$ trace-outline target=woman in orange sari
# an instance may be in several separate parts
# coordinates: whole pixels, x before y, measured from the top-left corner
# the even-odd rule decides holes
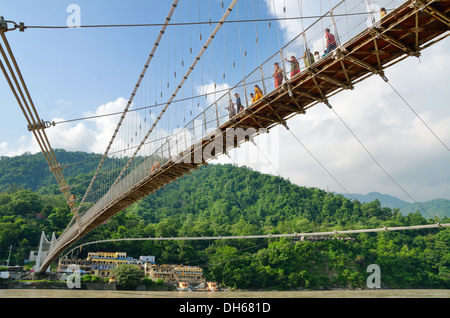
[[[254,90],[254,97],[255,101],[256,101],[262,98],[263,97],[263,93],[261,89],[260,89],[258,85],[255,85]]]

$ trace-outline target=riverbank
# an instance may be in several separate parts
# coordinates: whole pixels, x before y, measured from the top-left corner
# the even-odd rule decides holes
[[[0,284],[0,290],[13,290],[17,289],[24,290],[30,289],[37,290],[71,290],[68,286],[66,282],[62,281],[29,280],[31,281],[10,280],[12,281],[7,281]],[[85,290],[104,291],[108,291],[117,290],[117,284],[113,282],[111,283],[89,283],[83,282],[80,284],[80,288],[73,288],[73,290]],[[136,291],[167,291],[176,290],[175,286],[149,286],[141,285],[136,288]]]
[[[207,298],[268,298],[288,299],[291,298],[446,298],[450,298],[450,290],[444,289],[431,289],[373,290],[338,290],[314,291],[235,291],[203,293],[178,291],[144,291],[96,290],[66,289],[4,289],[0,290],[0,298],[107,298]]]
[[[90,283],[82,282],[80,288],[69,289],[66,282],[60,281],[12,281],[4,282],[0,285],[0,296],[4,295],[5,297],[9,294],[13,297],[17,295],[31,295],[31,297],[40,297],[39,294],[51,294],[51,290],[55,290],[56,297],[84,297],[93,298],[102,297],[98,295],[104,294],[108,297],[127,297],[127,295],[141,297],[177,297],[201,298],[206,297],[236,297],[240,298],[255,297],[307,297],[340,297],[344,296],[361,298],[384,297],[404,297],[408,298],[412,297],[429,298],[450,298],[450,289],[344,289],[310,290],[278,291],[267,291],[259,290],[255,291],[247,290],[229,290],[214,292],[178,291],[175,287],[165,286],[156,286],[148,287],[144,285],[140,285],[134,290],[118,290],[116,283]],[[24,290],[34,290],[37,292],[28,292]],[[11,294],[6,291],[11,290]],[[87,293],[79,293],[82,291]],[[21,290],[22,292],[14,290]]]
[[[62,281],[8,281],[2,285],[3,289],[38,289],[47,290],[45,289],[67,290],[69,289],[67,283]],[[117,288],[115,283],[108,284],[102,283],[81,283],[80,289],[85,290],[116,290]]]

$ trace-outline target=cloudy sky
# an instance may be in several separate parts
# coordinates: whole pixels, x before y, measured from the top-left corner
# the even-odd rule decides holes
[[[333,108],[356,135],[390,177],[378,166],[332,110],[321,104],[315,106],[304,115],[297,116],[288,121],[290,133],[283,127],[277,127],[269,135],[256,138],[257,147],[249,143],[237,152],[232,152],[232,160],[223,155],[215,162],[244,164],[258,170],[287,178],[296,184],[325,189],[334,192],[366,193],[374,191],[393,195],[407,201],[423,201],[439,198],[450,199],[450,152],[430,131],[388,84],[375,75],[365,81],[356,85],[354,90],[342,92],[329,99]],[[15,31],[7,34],[41,117],[47,120],[59,121],[122,111],[159,31],[158,28],[48,30],[30,29],[22,33]],[[450,62],[450,43],[447,39],[423,51],[420,58],[411,57],[386,70],[386,75],[392,85],[447,147],[450,147],[450,94],[448,89]],[[162,23],[169,9],[169,1],[151,5],[144,1],[136,1],[131,5],[121,1],[78,1],[82,24]],[[117,123],[118,115],[95,120],[81,121],[58,125],[46,130],[53,148],[103,153]],[[0,79],[0,101],[4,117],[0,134],[0,156],[14,156],[27,152],[39,152],[38,145],[26,128],[25,120],[2,75]],[[22,1],[4,0],[0,5],[0,12],[6,19],[33,25],[64,25],[69,15],[67,8],[73,1]],[[314,15],[329,8],[329,1],[267,0],[253,0],[258,6],[259,17]],[[299,21],[281,21],[279,25],[283,42],[287,41],[302,28]],[[221,1],[190,1],[202,4],[202,10]],[[230,87],[228,83],[218,83],[219,88]],[[293,134],[302,142],[309,152],[297,141]],[[196,92],[201,93],[201,86],[197,85]],[[312,22],[305,19],[304,24]]]
[[[309,150],[341,184],[337,183],[298,142],[295,138],[283,128],[279,128],[280,142],[280,151],[278,173],[295,183],[314,186],[336,192],[365,193],[373,191],[394,195],[411,203],[411,197],[418,201],[436,198],[450,198],[450,153],[422,122],[404,103],[388,84],[379,77],[374,76],[356,86],[353,91],[345,91],[331,98],[330,102],[334,109],[383,168],[403,189],[399,188],[375,162],[336,115],[324,105],[317,105],[308,111],[306,115],[293,118],[288,123],[291,130]],[[446,146],[450,146],[450,109],[449,94],[444,87],[448,82],[449,76],[446,70],[450,67],[448,51],[450,47],[449,43],[441,43],[424,52],[420,60],[411,58],[387,70],[386,75],[392,85],[414,109]]]

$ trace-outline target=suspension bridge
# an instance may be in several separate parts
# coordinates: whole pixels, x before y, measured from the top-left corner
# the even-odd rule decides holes
[[[304,29],[301,0],[299,6],[301,30],[286,43],[274,49],[270,56],[262,60],[260,48],[267,33],[273,32],[280,33],[277,22],[265,21],[265,30],[261,29],[254,9],[255,40],[253,57],[257,64],[250,72],[244,58],[251,52],[240,40],[248,34],[240,31],[244,22],[237,0],[229,1],[228,7],[221,1],[222,16],[204,23],[210,29],[207,37],[201,32],[196,45],[189,43],[186,55],[181,52],[177,61],[175,46],[174,57],[158,56],[158,49],[168,37],[167,44],[185,42],[189,37],[171,30],[176,24],[171,25],[181,5],[175,0],[172,4],[141,73],[96,170],[82,198],[74,198],[64,178],[61,166],[55,157],[45,131],[56,124],[40,119],[5,34],[16,29],[23,31],[37,27],[0,19],[0,33],[4,46],[0,46],[3,61],[0,66],[15,97],[28,123],[28,129],[35,137],[74,215],[64,232],[48,241],[43,233],[41,240],[49,246],[45,257],[38,266],[40,272],[44,272],[51,263],[79,239],[128,206],[234,148],[279,125],[289,130],[287,120],[296,115],[305,115],[308,109],[318,104],[325,104],[333,111],[329,98],[344,90],[352,90],[355,85],[373,75],[379,75],[387,82],[384,70],[409,57],[420,57],[421,51],[446,38],[450,33],[450,0],[386,0],[380,1],[358,0],[342,0]],[[241,46],[240,59],[232,59],[226,49],[214,52],[214,43],[221,40],[226,44],[235,34]],[[202,76],[205,68],[217,79],[208,91],[201,91],[201,99],[195,97],[195,81]],[[244,74],[232,85],[228,84],[230,70],[240,66]],[[254,91],[256,85],[261,96],[250,101],[248,95]],[[233,102],[238,91],[243,93],[241,104]],[[178,98],[186,91],[192,92],[191,98]],[[431,227],[443,227],[449,224],[436,224]],[[371,231],[389,230],[385,228],[366,230]],[[200,48],[196,56],[193,46]],[[303,61],[293,62],[303,55]],[[311,52],[320,52],[318,58]],[[191,62],[184,62],[187,55]],[[235,21],[230,18],[235,13]],[[211,61],[206,66],[201,63]]]

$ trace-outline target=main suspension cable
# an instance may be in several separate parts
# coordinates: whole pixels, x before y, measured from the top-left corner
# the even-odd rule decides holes
[[[149,65],[152,60],[158,46],[170,20],[177,6],[179,0],[174,0],[171,6],[171,8],[160,31],[156,41],[148,58],[141,73],[127,104],[125,108],[114,132],[110,141],[102,158],[92,179],[90,184],[87,189],[81,201],[80,206],[86,198],[106,158],[125,117],[131,105],[137,90],[139,87],[141,82],[144,77]]]
[[[204,45],[202,47],[200,51],[188,70],[179,84],[154,122],[131,157],[119,175],[116,179],[111,187],[113,187],[120,179],[132,162],[156,126],[161,118],[169,107],[180,90],[183,86],[185,82],[190,75],[208,47],[218,32],[236,4],[238,0],[233,0],[222,17]]]
[[[317,19],[323,17],[320,15],[311,15],[309,16],[286,17],[272,18],[248,19],[240,19],[223,21],[224,24],[241,23],[268,22],[279,21],[299,20],[310,19]],[[160,27],[166,25],[163,23],[138,23],[134,24],[103,24],[81,25],[75,28],[114,28],[137,27]],[[12,21],[6,21],[13,24],[15,28],[7,30],[22,29],[70,29],[74,28],[73,26],[61,25],[32,25],[28,26],[23,24],[17,24]],[[209,21],[187,22],[168,23],[167,26],[186,26],[197,25],[216,24],[221,22],[219,21]],[[366,12],[356,12],[352,13],[333,14],[338,17],[365,15],[369,14]]]

